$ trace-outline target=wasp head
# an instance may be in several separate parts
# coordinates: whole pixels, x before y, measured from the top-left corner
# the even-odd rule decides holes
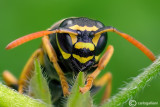
[[[95,33],[98,29],[103,27],[104,26],[101,22],[93,20],[86,18],[72,18],[64,20],[60,25],[60,28],[65,28],[73,30],[78,33],[77,34],[77,35],[66,33],[61,33],[57,34],[57,43],[64,59],[69,60],[70,60],[71,65],[72,65],[80,71],[84,71],[87,70],[95,64],[98,60],[98,58],[100,54],[104,49],[106,45],[107,41],[107,33],[103,33],[98,35],[95,35]]]

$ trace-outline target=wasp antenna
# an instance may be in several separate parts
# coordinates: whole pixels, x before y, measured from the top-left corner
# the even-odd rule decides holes
[[[129,35],[121,32],[114,28],[115,27],[108,26],[107,27],[101,28],[100,29],[96,31],[95,35],[96,35],[106,32],[115,32],[116,33],[131,43],[138,48],[152,61],[154,61],[156,58],[154,54],[145,46],[141,43]]]
[[[156,58],[154,54],[145,46],[141,43],[132,37],[127,34],[121,32],[115,29],[114,28],[114,32],[118,34],[122,37],[127,40],[131,43],[142,51],[151,61],[154,61]]]
[[[47,35],[54,33],[68,33],[72,34],[77,35],[77,32],[73,30],[69,29],[61,28],[57,29],[50,31],[45,30],[47,31],[41,31],[27,35],[19,38],[8,44],[6,47],[7,50],[10,49],[14,48],[24,43],[37,38]]]
[[[46,35],[51,34],[56,32],[54,31],[41,31],[39,32],[33,33],[19,38],[8,44],[6,47],[7,50],[10,49],[14,48],[24,43],[29,41],[43,36]]]

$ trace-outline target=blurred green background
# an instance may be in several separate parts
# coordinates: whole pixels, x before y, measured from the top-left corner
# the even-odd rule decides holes
[[[156,0],[0,0],[0,30],[1,34],[0,45],[0,74],[4,71],[3,70],[7,69],[11,71],[18,78],[21,72],[21,71],[27,60],[34,50],[38,48],[41,43],[41,39],[37,39],[27,43],[12,50],[5,50],[5,46],[12,41],[21,36],[38,31],[44,30],[48,28],[55,22],[61,19],[74,16],[78,17],[83,16],[101,21],[107,26],[113,26],[121,31],[131,35],[138,40],[147,46],[157,57],[160,53],[159,45],[160,37],[160,1]],[[143,69],[152,63],[142,52],[122,38],[116,34],[112,33],[109,33],[109,37],[108,44],[112,44],[115,48],[115,52],[110,62],[106,68],[103,72],[110,71],[113,75],[113,84],[112,95],[116,94],[119,90],[119,88],[124,86],[125,83],[130,81],[134,77],[143,72]],[[160,102],[160,87],[159,83],[160,79],[159,77],[157,77],[137,95],[134,99],[138,102],[144,101],[149,102],[149,101]],[[129,106],[126,103],[125,106]],[[0,76],[2,81],[2,76]]]

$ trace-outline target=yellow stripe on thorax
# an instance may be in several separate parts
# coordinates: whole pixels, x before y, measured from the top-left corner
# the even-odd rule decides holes
[[[85,63],[93,58],[93,56],[85,57],[80,57],[79,55],[73,54],[73,57],[77,59],[79,62],[84,63]]]
[[[93,44],[91,43],[78,42],[75,44],[75,48],[78,49],[84,49],[82,48],[89,49],[91,51],[93,51],[95,48]]]
[[[85,25],[85,26],[74,25],[74,26],[69,27],[70,29],[75,30],[86,31],[84,30],[89,31],[95,31],[99,29],[95,26],[89,27]]]
[[[56,34],[56,39],[58,47],[64,59],[68,59],[71,55],[71,54],[64,52],[61,48],[58,41],[57,35]]]

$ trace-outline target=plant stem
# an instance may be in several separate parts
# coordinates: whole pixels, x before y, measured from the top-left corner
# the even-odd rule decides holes
[[[120,92],[119,90],[119,93],[118,93],[110,99],[109,100],[108,102],[104,103],[102,107],[115,107],[120,106],[126,102],[130,99],[135,96],[136,92],[137,93],[147,85],[148,85],[150,81],[158,75],[160,71],[160,56],[156,61],[147,68],[143,71],[145,72],[143,72],[136,77],[134,78],[133,79],[131,82],[126,85],[126,87],[122,88]]]

